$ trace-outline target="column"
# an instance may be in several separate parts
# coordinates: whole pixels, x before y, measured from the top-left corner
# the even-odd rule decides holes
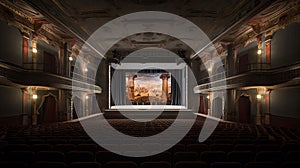
[[[230,121],[237,121],[237,116],[235,108],[236,90],[234,89],[228,89],[226,92],[225,108],[224,113],[224,119]]]
[[[227,50],[226,65],[226,71],[227,77],[235,74],[236,70],[236,51],[232,44],[231,44],[227,46]]]
[[[264,50],[264,45],[262,41],[262,37],[261,35],[257,37],[257,46],[258,44],[257,53],[257,65],[259,66],[255,67],[253,68],[256,69],[256,68],[260,70],[262,69],[263,58],[265,53]]]
[[[135,97],[134,94],[134,81],[137,76],[138,75],[132,75],[134,76],[129,76],[128,81],[128,89],[127,93],[128,91],[128,96],[130,100],[130,101],[134,101],[135,100],[134,97]]]
[[[30,95],[27,89],[28,88],[22,88],[22,103],[23,101],[22,106],[23,104],[22,111],[22,115],[23,119],[22,124],[23,126],[27,126],[28,125],[30,121],[29,119],[30,109],[29,107],[31,107],[30,100]]]
[[[271,38],[272,38],[271,36],[267,36],[265,42],[265,57],[266,69],[270,69],[271,67]]]
[[[162,74],[160,77],[162,80],[162,90],[163,96],[162,94],[162,99],[165,103],[168,99],[168,78],[170,78],[170,76],[167,72],[166,74]]]
[[[31,49],[32,53],[32,66],[33,64],[32,68],[33,70],[37,70],[38,69],[37,64],[37,53],[33,52],[34,50],[33,51],[34,48],[37,49],[37,40],[36,39],[32,39],[32,48],[31,46],[32,50]]]
[[[270,125],[270,96],[271,90],[267,90],[265,94],[265,104],[266,106],[265,111],[266,109],[265,114],[265,123],[266,125]]]
[[[261,125],[262,123],[262,114],[261,109],[262,99],[262,95],[263,89],[261,88],[257,88],[257,98],[256,96],[257,100],[257,110],[256,119],[256,123],[257,125]]]
[[[37,103],[37,98],[33,98],[32,96],[37,92],[35,88],[34,87],[31,91],[31,97],[30,97],[32,100],[32,105],[33,105],[32,109],[33,107],[32,112],[32,125],[36,125],[37,123],[38,118]]]

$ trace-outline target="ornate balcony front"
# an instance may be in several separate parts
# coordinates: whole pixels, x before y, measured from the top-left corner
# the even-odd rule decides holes
[[[88,92],[101,93],[101,88],[95,84],[95,80],[89,78],[82,75],[77,74],[73,74],[73,78],[60,75],[52,73],[45,72],[37,70],[30,70],[19,67],[14,65],[10,65],[6,63],[0,63],[0,84],[22,88],[29,86],[50,87],[60,89],[83,91]]]
[[[295,86],[300,85],[300,63],[295,63],[295,64],[278,68],[270,69],[266,66],[261,64],[249,64],[248,66],[249,68],[245,71],[234,74],[229,72],[225,73],[219,73],[210,77],[211,78],[205,78],[199,82],[203,83],[195,87],[194,90],[195,93],[200,93],[214,91],[218,91],[227,89],[238,88],[264,87],[272,89],[283,87]],[[227,75],[231,73],[233,75]]]

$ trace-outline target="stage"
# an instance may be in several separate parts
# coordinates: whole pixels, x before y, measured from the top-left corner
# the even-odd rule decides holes
[[[147,119],[162,118],[167,119],[165,118],[174,119],[176,118],[179,111],[183,111],[187,113],[187,115],[193,113],[192,110],[188,109],[184,106],[164,105],[124,105],[120,106],[113,106],[109,109],[105,109],[104,115],[106,118],[113,119],[122,119],[126,118],[137,119]]]
[[[176,105],[120,105],[116,106],[111,106],[111,108],[107,110],[122,110],[120,111],[126,110],[124,111],[130,110],[128,111],[137,110],[161,110],[159,111],[164,110],[176,110],[176,111],[180,110],[184,110],[188,109],[184,106]]]

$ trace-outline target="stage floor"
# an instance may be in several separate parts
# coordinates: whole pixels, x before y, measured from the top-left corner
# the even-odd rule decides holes
[[[185,110],[188,109],[184,106],[174,105],[119,105],[117,106],[111,106],[110,110]]]

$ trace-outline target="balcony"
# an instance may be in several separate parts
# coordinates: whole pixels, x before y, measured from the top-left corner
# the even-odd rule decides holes
[[[251,87],[265,87],[271,89],[282,88],[280,87],[296,86],[300,84],[300,62],[291,65],[290,65],[272,69],[269,69],[270,65],[266,64],[249,64],[242,68],[241,69],[243,70],[237,73],[228,72],[218,73],[213,75],[209,78],[204,78],[201,80],[199,85],[194,88],[194,93],[200,93],[212,91],[218,91],[226,89]]]
[[[95,84],[95,80],[79,74],[72,74],[73,78],[65,76],[60,75],[55,72],[51,73],[47,72],[44,72],[43,66],[39,64],[33,65],[25,64],[24,66],[25,68],[4,62],[0,62],[0,84],[3,85],[13,86],[21,88],[28,86],[51,87],[61,89],[84,91],[97,93],[101,93],[101,88]]]

